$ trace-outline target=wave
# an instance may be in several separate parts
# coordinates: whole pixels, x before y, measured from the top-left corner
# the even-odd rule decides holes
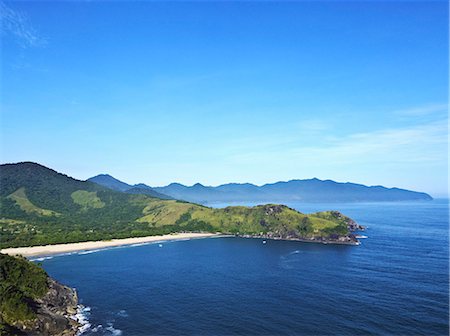
[[[137,243],[129,245],[127,246],[131,247],[134,247],[148,245],[151,243],[149,242],[145,242],[143,243]]]
[[[100,335],[108,335],[119,336],[123,334],[122,330],[115,328],[111,322],[108,322],[107,324],[108,326],[107,327],[103,327],[102,323],[98,325],[89,330],[93,333],[100,333]]]
[[[44,257],[42,257],[30,259],[28,260],[32,261],[36,261],[40,262],[46,260],[53,259],[53,256],[48,256]]]
[[[196,236],[191,238],[175,239],[154,241],[138,243],[131,244],[127,244],[115,246],[109,246],[96,249],[88,250],[81,250],[69,252],[59,253],[53,254],[50,256],[46,256],[35,258],[29,258],[30,261],[35,262],[41,262],[47,260],[54,259],[52,258],[56,257],[75,255],[86,255],[98,252],[115,249],[120,249],[125,248],[142,246],[147,245],[158,245],[158,247],[162,247],[164,243],[169,243],[181,241],[187,241],[195,239],[201,239],[201,237],[197,238]]]
[[[98,333],[97,332],[103,329],[103,326],[100,324],[90,330],[94,333]]]
[[[69,255],[78,254],[78,251],[72,251],[74,252],[70,252],[62,253],[54,255],[55,256],[67,256]]]
[[[127,310],[120,310],[116,315],[120,317],[121,317],[125,318],[129,316],[127,312],[125,311]]]
[[[79,255],[84,255],[98,252],[102,250],[105,250],[103,249],[95,249],[93,250],[89,250],[78,252]]]
[[[109,331],[112,335],[117,336],[122,335],[122,330],[114,328],[112,324],[113,323],[108,323],[108,327],[106,328],[105,329]]]
[[[77,251],[73,251],[75,252],[69,252],[53,254],[50,256],[46,256],[35,258],[29,258],[28,260],[33,262],[36,261],[41,261],[53,259],[53,258],[58,257],[67,256],[75,254],[79,254],[81,252]]]
[[[84,333],[90,329],[91,325],[88,318],[90,314],[91,308],[89,307],[85,307],[81,305],[78,305],[77,312],[72,318],[81,324],[76,335],[78,336]]]

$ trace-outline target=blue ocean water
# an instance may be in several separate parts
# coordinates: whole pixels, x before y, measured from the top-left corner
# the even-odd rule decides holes
[[[330,204],[287,204],[305,213],[322,210],[337,209],[368,228],[360,246],[328,245],[270,240],[264,245],[260,239],[228,238],[217,238],[163,243],[103,250],[91,253],[78,253],[44,260],[43,265],[49,274],[61,282],[76,288],[82,303],[91,310],[87,313],[91,326],[85,335],[356,335],[449,335],[448,200],[437,200],[430,202],[402,203]]]

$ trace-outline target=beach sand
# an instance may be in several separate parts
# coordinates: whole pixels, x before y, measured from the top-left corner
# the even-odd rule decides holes
[[[173,240],[200,238],[218,237],[224,235],[209,233],[177,233],[175,234],[171,234],[159,236],[153,236],[130,238],[120,239],[116,239],[105,241],[94,241],[75,243],[60,244],[40,246],[23,247],[2,249],[0,252],[5,254],[14,255],[21,255],[25,257],[57,254],[78,251],[91,250],[117,246],[154,242]]]

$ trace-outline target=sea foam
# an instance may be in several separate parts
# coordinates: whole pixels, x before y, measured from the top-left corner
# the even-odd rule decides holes
[[[114,328],[112,324],[113,323],[108,323],[108,327],[106,328],[105,329],[111,332],[111,334],[115,336],[119,336],[122,335],[122,330]]]
[[[88,318],[90,313],[91,308],[89,307],[85,307],[81,305],[78,305],[77,312],[72,318],[82,325],[78,328],[78,331],[77,336],[78,336],[84,333],[90,329],[91,325],[89,322]]]
[[[46,260],[53,259],[53,257],[51,256],[45,256],[47,257],[42,257],[31,259],[29,260],[32,261],[36,261],[40,262]]]

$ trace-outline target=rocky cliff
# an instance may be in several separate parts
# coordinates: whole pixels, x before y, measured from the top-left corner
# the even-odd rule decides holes
[[[7,256],[0,253],[0,335],[73,336],[77,334],[80,324],[76,319],[78,298],[75,290],[59,283],[51,278],[38,266],[22,258]]]

